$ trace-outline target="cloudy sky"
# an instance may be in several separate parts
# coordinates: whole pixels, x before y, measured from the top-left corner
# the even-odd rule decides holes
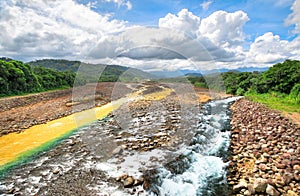
[[[289,59],[300,59],[300,0],[160,0],[23,0],[0,0],[0,55],[24,61],[46,58],[66,59],[111,64],[117,64],[134,67],[150,71],[186,69],[191,70],[204,70],[224,68],[251,67],[249,66],[264,67]]]

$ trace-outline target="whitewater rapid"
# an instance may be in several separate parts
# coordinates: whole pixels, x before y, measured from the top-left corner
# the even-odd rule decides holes
[[[203,113],[199,114],[199,125],[195,131],[191,142],[189,146],[184,146],[179,150],[182,151],[179,159],[173,161],[171,169],[169,165],[157,169],[158,172],[156,176],[157,180],[157,184],[152,189],[155,191],[150,195],[179,195],[183,196],[200,195],[219,195],[229,195],[226,178],[226,166],[227,168],[226,158],[228,155],[228,149],[230,142],[230,112],[229,108],[230,104],[241,97],[234,97],[221,100],[213,101],[208,103],[203,106]]]

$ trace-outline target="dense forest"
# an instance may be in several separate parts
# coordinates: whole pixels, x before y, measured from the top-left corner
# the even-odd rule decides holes
[[[300,61],[292,60],[286,60],[285,62],[276,64],[266,71],[261,73],[257,72],[231,72],[223,73],[222,75],[226,88],[227,93],[233,94],[242,95],[248,91],[254,91],[258,93],[278,92],[281,93],[290,94],[292,90],[293,92],[299,87],[300,83]]]
[[[137,69],[114,65],[104,65],[88,64],[78,61],[74,61],[50,59],[41,60],[25,63],[7,58],[0,58],[0,96],[17,95],[26,93],[39,92],[56,89],[82,85],[89,82],[113,82],[120,81],[129,82],[143,80],[152,77],[150,74]],[[83,68],[79,72],[79,68]]]
[[[26,93],[39,92],[44,91],[61,88],[64,88],[73,86],[74,81],[76,74],[73,72],[66,71],[62,72],[63,71],[58,71],[39,66],[35,67],[31,67],[30,65],[22,63],[21,61],[9,60],[0,60],[0,96],[14,95]]]
[[[38,60],[27,63],[32,66],[41,66],[59,71],[68,71],[77,73],[77,79],[83,80],[87,82],[111,82],[122,81],[126,82],[131,81],[138,81],[143,79],[154,78],[151,74],[141,71],[142,70],[116,65],[111,65],[93,64],[85,63],[78,61],[72,61],[60,59],[45,59],[41,60]]]
[[[222,86],[226,88],[226,93],[236,95],[244,95],[252,100],[264,103],[271,107],[271,108],[288,111],[300,111],[300,61],[296,60],[287,60],[282,63],[277,63],[264,72],[259,72],[255,71],[251,72],[247,72],[229,71],[221,74],[221,77],[213,74],[203,77],[189,76],[186,77],[191,83],[198,87],[209,87],[215,90],[223,90]]]

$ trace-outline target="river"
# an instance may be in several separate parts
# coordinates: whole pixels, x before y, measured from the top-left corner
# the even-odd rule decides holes
[[[226,159],[230,138],[230,116],[229,105],[238,98],[227,98],[227,99],[212,101],[202,106],[201,112],[191,117],[198,122],[193,124],[187,129],[189,133],[185,142],[171,135],[175,133],[173,127],[166,127],[163,132],[159,127],[163,127],[170,122],[175,126],[180,123],[179,108],[164,108],[164,102],[152,105],[152,109],[143,116],[137,116],[129,120],[127,129],[116,126],[116,118],[112,115],[106,116],[109,112],[126,102],[125,98],[98,109],[98,115],[95,120],[95,113],[93,109],[93,117],[82,121],[76,121],[76,128],[68,124],[65,129],[56,136],[35,135],[34,137],[28,132],[28,138],[36,138],[29,140],[30,145],[21,139],[22,134],[15,134],[15,142],[6,139],[5,144],[19,142],[26,146],[31,146],[31,148],[18,151],[13,155],[13,146],[5,155],[3,151],[5,145],[1,144],[1,165],[9,165],[10,169],[4,168],[3,176],[0,182],[0,194],[49,195],[72,194],[95,195],[195,195],[228,195],[226,179]],[[143,179],[151,184],[146,192],[141,185],[129,188],[125,188],[115,179],[125,173],[136,179],[145,178]],[[149,94],[145,100],[158,101],[172,93],[168,90],[161,94]],[[64,124],[68,117],[63,118],[42,126],[49,127],[49,125],[56,127]],[[46,137],[49,137],[38,144],[34,142]],[[150,127],[152,135],[146,134]],[[89,113],[80,113],[85,117]],[[141,134],[140,130],[145,130]],[[142,100],[139,98],[134,101]]]

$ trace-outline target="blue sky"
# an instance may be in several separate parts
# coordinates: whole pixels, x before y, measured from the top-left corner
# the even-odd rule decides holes
[[[145,25],[151,25],[156,26],[159,19],[170,13],[176,14],[181,10],[185,8],[201,18],[205,18],[214,12],[219,10],[223,10],[229,12],[233,12],[241,10],[248,14],[250,20],[244,25],[244,30],[249,37],[246,38],[253,40],[258,36],[270,31],[278,35],[283,39],[291,40],[296,36],[290,32],[293,30],[294,26],[285,25],[285,20],[292,12],[290,8],[293,3],[291,0],[282,0],[280,1],[272,0],[218,0],[210,1],[211,3],[205,11],[201,5],[201,4],[209,1],[191,0],[139,0],[131,0],[132,8],[130,11],[124,6],[117,7],[119,6],[113,2],[95,1],[94,7],[92,9],[100,13],[108,13],[113,14],[113,18],[120,20],[125,20],[132,24]],[[90,2],[89,0],[78,0],[79,3],[86,4]]]
[[[269,66],[287,59],[300,59],[300,0],[150,0],[55,0],[51,1],[37,0],[33,1],[23,0],[5,0],[0,2],[0,55],[9,57],[24,61],[47,58],[54,58],[76,60],[82,60],[99,63],[124,65],[150,71],[185,69],[195,70],[195,65],[204,69],[248,67],[262,67]]]

